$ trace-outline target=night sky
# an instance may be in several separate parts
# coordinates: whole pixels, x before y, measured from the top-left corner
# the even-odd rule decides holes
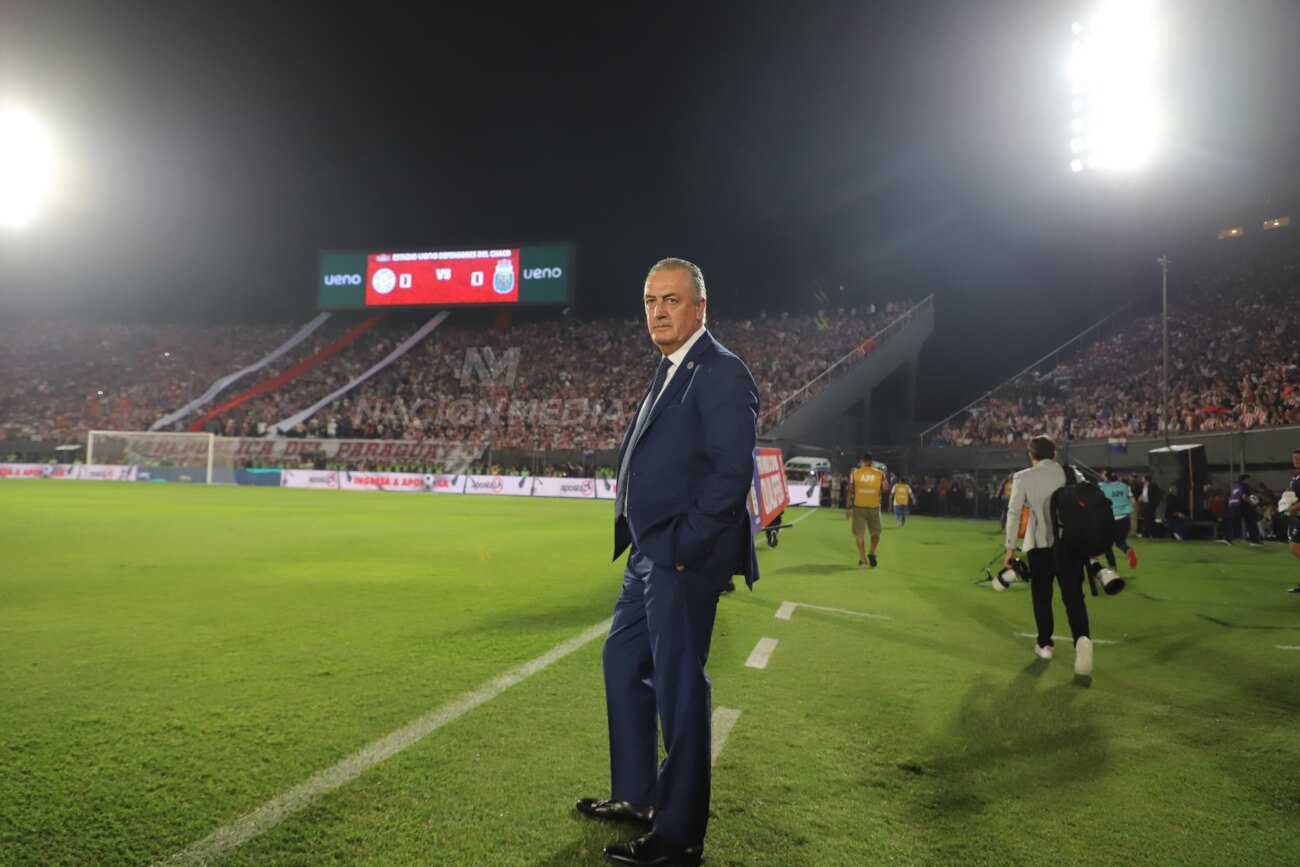
[[[672,254],[697,261],[709,281],[711,314],[729,318],[811,309],[818,291],[848,305],[936,294],[940,324],[923,374],[925,414],[948,412],[1139,291],[1158,297],[1160,251],[1208,248],[1218,228],[1294,212],[1298,189],[1300,3],[1165,1],[1163,29],[1165,144],[1155,167],[1136,177],[1073,176],[1068,169],[1068,88],[1063,71],[1072,22],[1090,3],[1042,2],[459,4],[4,2],[0,4],[0,101],[23,104],[47,123],[59,146],[58,192],[32,228],[0,234],[0,317],[57,316],[168,320],[304,319],[312,312],[318,249],[427,248],[569,240],[578,244],[577,315],[636,315],[643,272],[657,259]]]

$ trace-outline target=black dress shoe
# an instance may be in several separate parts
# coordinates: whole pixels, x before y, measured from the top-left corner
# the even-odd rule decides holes
[[[584,798],[577,801],[575,807],[580,813],[593,818],[650,826],[653,820],[654,810],[653,806],[636,805],[625,801],[601,800],[593,798]]]
[[[613,843],[604,848],[604,857],[610,863],[632,867],[695,867],[702,862],[702,846],[681,847],[671,843],[652,831],[641,838],[625,843]]]

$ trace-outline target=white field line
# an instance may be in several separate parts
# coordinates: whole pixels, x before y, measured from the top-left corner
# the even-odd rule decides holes
[[[1290,646],[1278,645],[1276,649],[1287,651],[1300,651],[1300,646]]]
[[[740,710],[722,707],[718,707],[713,710],[712,726],[711,764],[715,764],[725,746],[731,732],[740,715]]]
[[[204,865],[273,828],[284,820],[307,807],[324,794],[337,789],[360,776],[372,767],[413,745],[440,728],[450,723],[608,632],[612,617],[554,647],[542,655],[517,667],[431,711],[393,732],[371,743],[331,767],[323,770],[181,852],[160,863],[167,865]]]
[[[790,620],[796,609],[800,607],[815,610],[876,619],[888,620],[893,619],[886,615],[854,611],[850,610],[788,601],[783,601],[775,614],[776,619]]]
[[[760,639],[746,661],[744,666],[759,669],[765,669],[770,658],[778,643],[776,639],[764,637]]]
[[[820,507],[814,508],[810,507],[808,512],[800,516],[791,522],[790,526],[793,526],[804,520],[819,511]]]
[[[1064,642],[1073,645],[1073,638],[1054,634],[1051,636],[1054,642]],[[1093,644],[1100,645],[1112,645],[1120,643],[1119,640],[1107,640],[1092,638]],[[1037,638],[1037,633],[1017,632],[1012,635],[1027,638]]]

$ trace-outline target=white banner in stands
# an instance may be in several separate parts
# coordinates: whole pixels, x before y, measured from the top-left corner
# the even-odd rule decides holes
[[[534,479],[532,496],[597,499],[597,481],[589,478],[549,478],[539,477]]]
[[[534,479],[530,477],[474,475],[466,476],[466,485],[464,490],[465,494],[482,494],[502,496],[531,496]]]
[[[219,379],[204,393],[176,411],[155,421],[148,430],[157,431],[183,418],[211,401],[228,386],[243,376],[262,370],[304,340],[320,327],[330,316],[330,312],[323,312],[318,315],[285,342],[254,363]]]
[[[281,479],[280,486],[290,488],[327,489],[339,489],[338,471],[295,469],[286,469],[281,471]]]
[[[596,480],[597,499],[608,500],[612,500],[616,499],[617,483],[615,479],[609,479],[604,478]]]
[[[805,482],[788,482],[789,506],[810,506],[815,507],[820,506],[821,487],[817,484],[809,484]]]
[[[79,477],[79,466],[67,464],[0,463],[0,478],[40,478],[75,479]]]
[[[113,465],[89,464],[80,466],[78,477],[83,480],[118,481],[135,481],[137,476],[137,465]]]

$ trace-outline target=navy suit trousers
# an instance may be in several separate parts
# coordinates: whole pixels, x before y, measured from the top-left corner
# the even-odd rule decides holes
[[[705,669],[719,596],[729,578],[654,564],[633,545],[629,552],[621,591],[603,654],[611,759],[611,799],[655,806],[654,831],[681,847],[702,844],[708,819],[711,763],[711,685]],[[658,763],[657,722],[662,728],[666,757]]]

